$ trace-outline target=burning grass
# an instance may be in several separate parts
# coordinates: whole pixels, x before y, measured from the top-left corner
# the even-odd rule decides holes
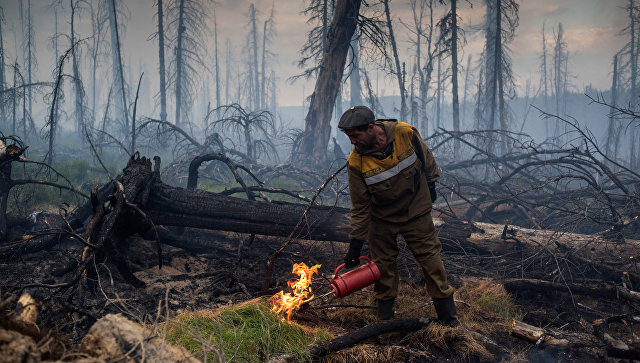
[[[207,310],[203,311],[182,313],[172,320],[167,330],[167,340],[171,342],[184,347],[198,358],[208,361],[218,362],[227,361],[266,361],[272,354],[292,353],[304,360],[307,346],[319,340],[330,339],[330,334],[324,330],[303,327],[283,321],[278,315],[271,312],[269,306],[262,300],[255,299],[244,303],[215,311]]]
[[[292,292],[288,293],[281,291],[271,297],[269,301],[272,307],[272,312],[279,314],[290,322],[293,312],[303,304],[313,299],[311,284],[313,275],[317,273],[321,265],[315,265],[309,268],[304,262],[293,264],[292,273],[299,275],[298,280],[290,280],[287,283]]]

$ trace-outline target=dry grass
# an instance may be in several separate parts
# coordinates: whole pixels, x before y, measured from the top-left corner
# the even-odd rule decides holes
[[[399,333],[388,334],[376,338],[376,344],[361,344],[331,355],[324,361],[339,362],[375,362],[388,361],[431,360],[442,357],[459,361],[490,359],[492,355],[482,343],[464,329],[447,327],[437,324],[409,334]],[[516,305],[502,285],[492,280],[464,279],[462,285],[454,295],[460,321],[465,328],[487,336],[494,334],[508,334],[508,322],[512,319],[522,319],[523,309]],[[400,290],[395,309],[397,318],[418,317],[435,317],[435,309],[424,287],[415,287],[401,282]],[[326,317],[323,325],[335,335],[340,335],[372,323],[376,321],[376,309],[339,308],[325,311]],[[349,304],[365,306],[375,305],[370,291],[362,291],[333,302],[337,304]],[[518,361],[518,354],[514,352],[513,358]]]
[[[492,280],[487,279],[479,280],[471,279],[465,281],[461,288],[456,291],[456,298],[464,302],[456,304],[458,308],[459,317],[462,324],[469,329],[474,330],[483,334],[489,335],[498,331],[508,331],[508,325],[512,319],[521,320],[524,315],[523,309],[515,304],[512,297],[506,291],[502,285]]]
[[[438,324],[433,324],[412,334],[408,338],[411,346],[426,351],[433,351],[434,347],[443,352],[454,355],[458,359],[467,361],[471,358],[486,359],[493,357],[491,353],[480,343],[472,336],[463,329],[449,327]]]

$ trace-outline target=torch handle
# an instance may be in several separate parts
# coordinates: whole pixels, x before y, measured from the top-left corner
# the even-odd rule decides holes
[[[334,273],[334,277],[338,275],[338,271],[344,267],[345,266],[344,262],[343,264],[339,265],[336,269]],[[364,256],[360,256],[359,259],[365,259],[369,262],[371,262],[371,261],[368,257]]]

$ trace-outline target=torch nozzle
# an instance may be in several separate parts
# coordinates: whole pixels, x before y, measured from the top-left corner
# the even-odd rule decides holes
[[[315,296],[309,300],[304,303],[307,304],[316,299],[321,298],[328,296],[335,293],[333,292],[335,291],[331,290],[330,291],[326,293],[321,295]]]

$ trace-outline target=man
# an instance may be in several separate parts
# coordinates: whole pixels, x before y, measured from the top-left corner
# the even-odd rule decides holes
[[[350,246],[344,262],[347,268],[358,266],[360,253],[365,240],[369,241],[371,256],[381,272],[381,278],[375,285],[374,290],[379,320],[388,320],[394,317],[393,307],[398,290],[397,258],[398,254],[397,235],[401,233],[423,271],[429,294],[432,298],[439,320],[446,325],[458,325],[453,296],[453,288],[448,285],[445,270],[440,257],[441,245],[431,216],[432,202],[436,199],[435,184],[440,174],[431,151],[426,145],[416,129],[407,123],[394,120],[376,120],[372,111],[364,106],[357,106],[345,111],[337,125],[349,138],[354,147],[348,158],[348,178],[351,201],[351,219]]]

